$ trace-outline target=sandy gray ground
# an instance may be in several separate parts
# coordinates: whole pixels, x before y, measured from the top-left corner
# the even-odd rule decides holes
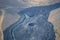
[[[3,29],[2,31],[2,25],[4,14],[2,15],[0,11],[1,16],[0,14],[0,40],[3,40],[3,31],[2,33]]]

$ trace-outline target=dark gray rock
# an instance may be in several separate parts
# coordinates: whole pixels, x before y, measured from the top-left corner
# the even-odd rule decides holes
[[[28,8],[27,8],[23,10],[18,13],[21,17],[17,22],[13,24],[8,28],[4,31],[4,40],[55,40],[55,33],[53,27],[55,27],[51,24],[53,23],[48,22],[48,19],[50,12],[51,11],[55,9],[60,7],[60,3],[56,3],[56,4],[45,6],[39,6]]]

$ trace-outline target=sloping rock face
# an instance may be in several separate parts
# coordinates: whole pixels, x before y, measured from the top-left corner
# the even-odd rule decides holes
[[[56,4],[45,6],[39,6],[28,8],[27,8],[23,10],[18,13],[21,17],[20,18],[17,22],[13,24],[5,30],[4,31],[4,37],[5,35],[4,40],[55,40],[55,33],[53,27],[54,27],[52,23],[48,22],[48,18],[51,11],[55,9],[60,7],[60,3],[56,3]]]

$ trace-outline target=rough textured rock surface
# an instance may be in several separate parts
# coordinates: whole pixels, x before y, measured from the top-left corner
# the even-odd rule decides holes
[[[55,40],[55,33],[53,27],[55,27],[51,24],[53,23],[48,22],[48,19],[50,12],[51,11],[55,9],[60,7],[60,3],[56,3],[56,4],[45,6],[39,6],[28,8],[23,10],[18,13],[21,17],[17,22],[13,24],[4,31],[4,37],[5,35],[4,40]]]

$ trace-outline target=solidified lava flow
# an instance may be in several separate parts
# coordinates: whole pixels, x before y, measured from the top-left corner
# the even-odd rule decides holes
[[[48,18],[51,11],[55,9],[60,7],[60,3],[55,3],[57,4],[54,4],[46,6],[38,6],[27,8],[23,10],[18,13],[21,17],[17,22],[13,24],[5,30],[4,31],[4,40],[55,40],[55,33],[53,27],[54,27],[52,23],[48,22]]]

